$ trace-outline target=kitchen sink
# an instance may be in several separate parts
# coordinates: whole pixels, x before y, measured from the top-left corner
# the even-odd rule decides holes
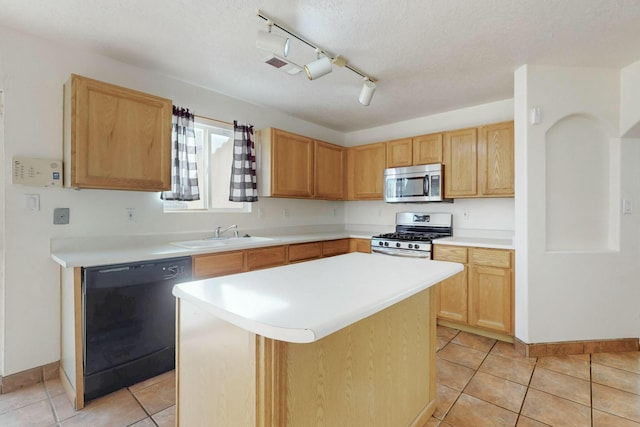
[[[252,237],[233,237],[225,238],[205,239],[185,241],[171,242],[172,245],[188,249],[218,248],[223,247],[232,247],[237,246],[271,242],[277,242],[277,239],[251,236]]]

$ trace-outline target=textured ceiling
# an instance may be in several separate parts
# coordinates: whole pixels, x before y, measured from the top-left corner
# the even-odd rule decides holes
[[[339,131],[347,132],[513,97],[513,71],[522,64],[538,64],[620,68],[640,59],[640,0],[411,0],[401,1],[351,0],[302,1],[216,0],[167,1],[149,0],[0,0],[0,24],[50,39],[87,48],[107,56],[260,105],[267,106]],[[263,56],[255,47],[256,31],[266,28],[265,22],[256,16],[257,9],[330,52],[344,56],[349,62],[377,79],[378,89],[369,107],[362,107],[357,100],[363,79],[350,71],[334,67],[333,73],[310,82],[303,73],[292,77],[263,63]],[[290,57],[301,64],[315,59],[314,50],[294,42]]]

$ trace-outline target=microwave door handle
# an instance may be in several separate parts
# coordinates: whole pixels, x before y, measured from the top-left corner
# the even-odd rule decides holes
[[[424,189],[424,195],[427,196],[429,195],[430,188],[430,177],[427,173],[424,178],[423,191]]]

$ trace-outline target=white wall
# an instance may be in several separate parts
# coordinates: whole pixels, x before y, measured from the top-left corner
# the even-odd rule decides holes
[[[620,103],[621,107],[620,116],[620,133],[623,137],[636,138],[640,137],[640,60],[620,70]]]
[[[252,123],[257,128],[273,126],[340,144],[344,141],[343,134],[264,108],[237,100],[144,70],[125,65],[91,53],[22,34],[0,26],[0,89],[5,92],[4,158],[2,164],[4,184],[0,190],[6,210],[2,232],[5,241],[4,266],[4,316],[0,375],[7,375],[59,360],[59,268],[49,257],[49,243],[51,238],[87,236],[154,234],[161,230],[168,233],[188,231],[209,232],[216,226],[237,223],[241,229],[282,227],[292,225],[343,224],[343,204],[339,202],[280,200],[261,200],[258,204],[265,215],[260,219],[256,210],[249,214],[163,214],[158,193],[94,190],[80,190],[23,187],[11,184],[11,160],[13,156],[62,158],[62,103],[63,83],[74,73],[173,99],[175,104],[187,107],[199,114],[228,121],[236,119]],[[70,225],[52,225],[53,209],[57,207],[70,207]],[[41,210],[36,212],[24,210],[24,193],[40,194]],[[127,223],[125,215],[126,207],[136,208],[136,223]],[[290,210],[290,216],[285,220],[281,214],[284,207]]]
[[[515,78],[516,164],[516,296],[516,337],[528,343],[633,337],[640,336],[640,289],[637,284],[638,268],[638,213],[622,216],[620,209],[621,197],[638,200],[640,196],[640,147],[635,140],[619,140],[620,106],[620,70],[552,67],[548,66],[524,66],[517,70]],[[546,250],[546,221],[545,144],[548,130],[556,123],[571,115],[591,117],[610,141],[609,177],[611,181],[611,225],[615,238],[610,250],[570,250],[558,252]],[[538,125],[529,124],[528,113],[532,106],[542,107],[542,122]],[[579,164],[566,162],[566,176],[583,172]],[[588,233],[588,226],[583,222],[584,233]],[[565,215],[573,216],[569,209]]]

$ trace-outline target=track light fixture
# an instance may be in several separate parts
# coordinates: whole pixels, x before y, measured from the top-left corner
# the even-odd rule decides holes
[[[367,78],[365,78],[358,100],[364,106],[369,106],[376,89],[376,84]]]
[[[256,42],[256,46],[261,49],[268,51],[276,55],[282,55],[287,56],[289,47],[289,39],[271,33],[272,25],[284,32],[312,48],[316,51],[319,58],[303,66],[309,80],[314,80],[327,74],[332,71],[332,64],[346,68],[365,79],[358,100],[364,107],[369,105],[376,89],[375,79],[348,63],[347,60],[339,55],[334,55],[323,49],[299,35],[277,23],[257,9],[257,16],[266,21],[269,26],[269,32],[259,31],[258,36],[259,40]],[[277,37],[286,41],[286,43],[266,42],[267,38],[265,35]],[[287,63],[291,61],[287,60],[282,63]],[[264,41],[260,41],[261,37]]]
[[[288,55],[290,43],[290,39],[273,33],[271,31],[273,24],[268,21],[269,31],[258,31],[256,42],[256,47],[262,50],[286,57]]]

